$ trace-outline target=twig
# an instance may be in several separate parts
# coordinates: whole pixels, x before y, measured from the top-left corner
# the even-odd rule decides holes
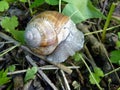
[[[107,5],[108,4],[108,0],[105,0],[104,3],[102,10],[102,13],[104,13]],[[99,26],[102,19],[101,18],[98,20],[98,24],[97,25]],[[102,4],[102,3],[101,2],[101,4]]]
[[[64,70],[60,70],[62,74],[66,87],[66,90],[71,90],[67,80],[64,72],[62,71]]]
[[[65,88],[62,82],[61,78],[57,72],[56,78],[57,77],[61,85],[62,90],[65,90]]]
[[[45,65],[47,66],[38,67],[38,71],[39,69],[44,70],[55,70],[59,69],[59,68],[53,65]],[[17,74],[24,73],[28,70],[25,69],[23,70],[22,70],[11,72],[7,73],[7,75],[12,75]],[[77,69],[81,67],[79,66],[67,66],[67,68],[73,69]]]
[[[82,74],[78,68],[76,68],[76,70],[78,74],[79,77],[77,78],[82,82],[80,83],[84,85],[84,79],[82,75]],[[74,63],[71,62],[71,65],[75,66]]]
[[[40,68],[38,71],[38,72],[42,77],[54,90],[59,90],[57,88],[46,75]],[[37,66],[32,59],[32,58],[27,55],[26,58],[29,63],[33,66]]]
[[[86,45],[84,47],[86,54],[88,56],[88,58],[84,55],[84,58],[89,61],[90,64],[92,65],[93,67],[96,67],[96,64],[91,54],[90,54],[90,52]],[[90,58],[88,59],[88,58]]]
[[[0,37],[8,41],[12,42],[14,42],[12,43],[16,45],[21,44],[9,36],[1,32],[0,33]]]

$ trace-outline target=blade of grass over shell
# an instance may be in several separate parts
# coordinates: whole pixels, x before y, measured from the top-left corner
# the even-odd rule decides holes
[[[59,13],[61,13],[61,0],[59,0]]]

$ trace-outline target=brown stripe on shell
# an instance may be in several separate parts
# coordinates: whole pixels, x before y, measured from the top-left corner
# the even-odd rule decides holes
[[[55,44],[48,46],[44,47],[32,48],[31,49],[33,52],[39,55],[48,55],[52,53],[54,51],[58,44],[56,42]]]
[[[53,26],[52,23],[51,23],[44,19],[41,23],[40,25],[41,31],[42,37],[41,35],[42,39],[41,41],[42,41],[40,45],[41,46],[43,47],[51,45],[55,43],[57,43],[57,36]]]
[[[55,28],[56,33],[58,34],[60,31],[60,30],[63,26],[64,25],[66,24],[69,19],[68,17],[58,12],[54,11],[44,11],[46,12],[41,12],[43,13],[39,14],[32,19],[39,18],[45,18],[49,20],[51,22],[52,22]]]

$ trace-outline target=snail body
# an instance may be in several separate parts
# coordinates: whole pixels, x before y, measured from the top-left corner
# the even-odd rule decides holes
[[[61,62],[65,61],[68,57],[73,55],[76,51],[80,50],[83,46],[84,41],[84,37],[83,33],[78,30],[77,29],[75,25],[72,20],[68,17],[62,14],[55,11],[46,11],[40,14],[39,14],[31,19],[31,20],[28,24],[25,31],[25,40],[29,48],[35,53],[39,55],[42,55],[46,57],[47,59],[47,60],[55,62]]]

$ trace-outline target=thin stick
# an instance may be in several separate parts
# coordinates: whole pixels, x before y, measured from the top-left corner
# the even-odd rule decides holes
[[[16,45],[21,44],[9,36],[1,32],[0,33],[0,37],[8,41],[12,42],[14,42],[12,43]]]
[[[55,65],[45,65],[47,66],[38,67],[38,71],[39,69],[44,70],[56,70],[60,68],[53,66]],[[21,70],[12,72],[7,73],[7,75],[12,75],[17,74],[24,73],[28,70],[27,69],[23,69],[25,70]],[[81,67],[79,66],[68,66],[67,68],[73,69],[77,69]]]
[[[63,71],[62,69],[61,72],[66,86],[66,90],[71,90],[67,80],[64,72]]]
[[[61,76],[57,73],[56,77],[59,81],[61,85],[62,90],[65,90],[64,84],[61,79]]]
[[[45,81],[54,89],[52,90],[59,90],[57,88],[46,75],[40,68],[38,71],[38,75],[39,73]],[[26,58],[29,63],[33,66],[37,66],[32,59],[32,58],[27,55]]]

